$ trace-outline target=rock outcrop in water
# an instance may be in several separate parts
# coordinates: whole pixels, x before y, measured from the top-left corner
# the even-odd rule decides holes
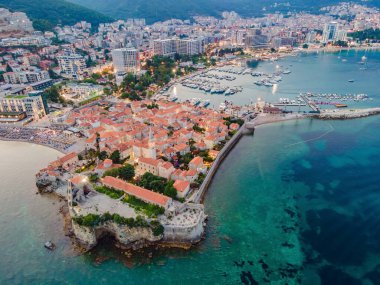
[[[53,176],[37,176],[36,179],[36,185],[39,191],[43,193],[50,193],[55,192],[60,188],[64,187],[65,188],[67,187],[67,183]]]

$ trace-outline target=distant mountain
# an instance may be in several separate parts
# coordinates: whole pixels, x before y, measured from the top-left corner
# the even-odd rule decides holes
[[[83,20],[87,21],[96,26],[100,23],[109,22],[113,20],[111,17],[103,15],[103,14],[81,6],[77,4],[71,3],[64,0],[0,0],[0,7],[4,7],[12,11],[16,11],[25,12],[33,22],[34,27],[39,30],[50,30],[55,24],[72,25]]]
[[[221,12],[226,11],[235,11],[243,16],[258,16],[269,11],[273,12],[276,11],[284,12],[291,11],[298,11],[302,10],[314,12],[318,11],[321,7],[342,2],[342,0],[67,0],[86,7],[90,7],[93,9],[118,19],[124,19],[134,17],[138,17],[145,18],[148,23],[172,18],[187,19],[195,15],[201,15],[220,16]],[[369,0],[364,4],[380,4],[380,0]],[[290,2],[290,6],[285,5]],[[359,0],[355,2],[363,2]]]

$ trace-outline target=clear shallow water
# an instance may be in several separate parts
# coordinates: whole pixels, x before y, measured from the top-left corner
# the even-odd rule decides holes
[[[249,75],[232,75],[238,78],[234,81],[222,81],[222,85],[229,86],[241,86],[244,88],[242,92],[229,96],[211,94],[178,85],[176,87],[176,92],[180,100],[185,100],[195,98],[209,99],[212,107],[213,105],[216,109],[223,100],[230,100],[239,105],[249,104],[251,101],[256,102],[258,98],[262,98],[268,102],[277,102],[281,98],[288,98],[293,99],[301,92],[351,94],[355,94],[366,93],[375,100],[371,101],[359,102],[345,101],[350,107],[363,107],[380,106],[380,97],[378,83],[378,79],[380,76],[380,52],[374,51],[356,51],[353,50],[334,53],[307,53],[300,54],[294,57],[287,57],[275,62],[261,62],[255,70],[270,73],[274,73],[277,65],[283,70],[287,68],[292,71],[289,75],[283,75],[283,80],[279,83],[277,88],[270,88],[262,86],[257,86],[253,83],[258,79]],[[366,65],[359,64],[365,54],[367,58]],[[353,83],[348,83],[352,79],[356,81]],[[367,70],[361,70],[364,66]],[[298,107],[293,109],[298,111]]]
[[[0,262],[0,284],[240,284],[366,284],[380,284],[380,169],[380,116],[348,121],[321,121],[315,120],[293,121],[264,126],[257,129],[254,136],[244,136],[226,159],[218,171],[206,197],[206,210],[209,217],[206,239],[199,245],[190,251],[169,250],[164,252],[149,250],[130,258],[126,257],[106,241],[92,253],[79,256],[73,255],[69,239],[65,237],[62,228],[63,222],[58,210],[58,201],[52,197],[35,195],[34,173],[60,154],[55,151],[44,147],[22,143],[0,142],[1,166],[0,187],[0,239],[2,251]],[[50,238],[57,244],[57,250],[51,253],[43,248],[43,243]],[[368,89],[360,92],[376,92],[373,75],[366,77]],[[99,265],[95,262],[98,256],[111,258]],[[153,251],[153,258],[149,259],[146,254]]]

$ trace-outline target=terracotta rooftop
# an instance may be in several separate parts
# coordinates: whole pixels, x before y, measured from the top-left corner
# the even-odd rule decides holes
[[[179,192],[184,192],[186,189],[190,184],[190,182],[188,181],[178,180],[177,179],[173,185],[175,189]]]
[[[139,163],[143,163],[155,166],[157,167],[159,165],[160,161],[156,159],[148,158],[141,157],[140,159],[139,157]]]
[[[128,194],[136,197],[145,201],[165,207],[166,207],[171,200],[171,198],[161,194],[145,189],[124,181],[120,179],[109,176],[107,176],[100,180],[104,185],[110,187],[120,190],[122,190]]]
[[[197,166],[203,163],[203,158],[198,156],[194,157],[190,162],[190,164],[192,164],[196,166]]]
[[[87,182],[88,182],[88,180],[86,176],[82,175],[77,175],[73,177],[69,180],[69,181],[74,184],[77,185],[83,184]]]

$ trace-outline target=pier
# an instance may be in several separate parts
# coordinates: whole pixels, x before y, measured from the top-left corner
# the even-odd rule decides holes
[[[318,112],[321,110],[319,108],[314,101],[310,100],[304,95],[300,95],[300,96],[304,101],[313,111]]]

